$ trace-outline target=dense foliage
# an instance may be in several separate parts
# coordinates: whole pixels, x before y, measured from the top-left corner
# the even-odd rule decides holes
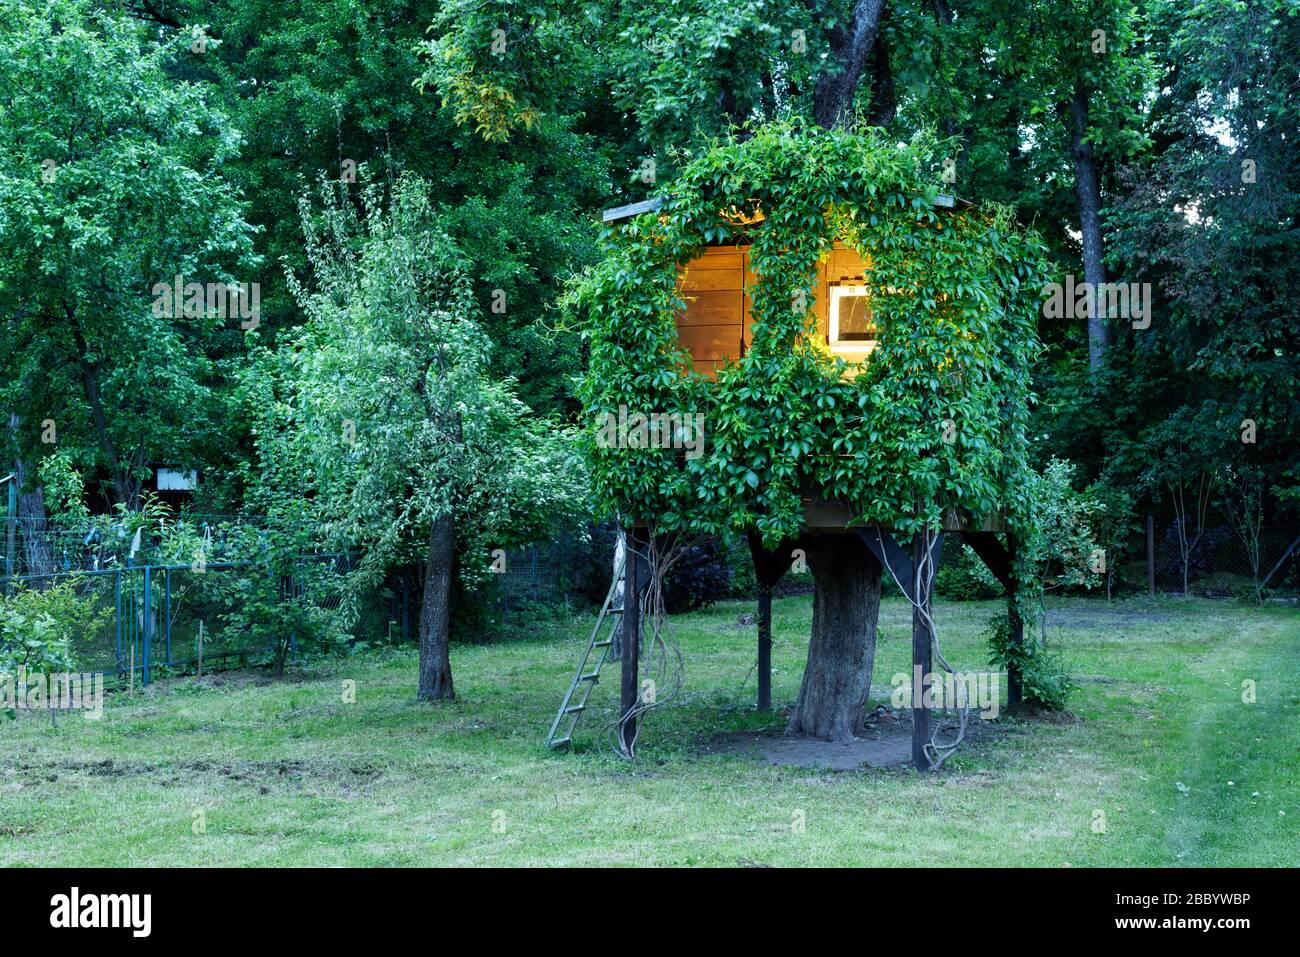
[[[770,544],[799,534],[802,516],[799,494],[806,489],[849,502],[861,519],[913,530],[938,528],[952,508],[979,519],[1005,508],[1014,522],[1025,515],[1030,358],[1035,348],[1034,316],[1043,274],[1038,243],[997,210],[943,211],[934,205],[939,188],[924,142],[898,147],[873,130],[816,132],[771,125],[744,142],[720,144],[686,165],[660,211],[640,217],[613,236],[609,256],[576,287],[572,302],[591,344],[590,368],[581,390],[589,418],[620,412],[703,414],[707,439],[702,457],[682,457],[674,448],[604,448],[593,440],[589,450],[598,497],[623,517],[700,531],[759,529]],[[684,307],[675,289],[676,270],[710,242],[733,242],[747,238],[754,271],[752,349],[719,371],[714,384],[686,371],[675,337],[674,314]],[[869,281],[881,340],[863,374],[847,380],[845,366],[810,335],[816,261],[841,237],[873,263]]]
[[[46,588],[20,587],[8,594],[0,595],[0,677],[14,678],[20,669],[31,675],[71,671],[78,667],[76,652],[76,640],[93,632],[109,617],[109,610],[91,596],[80,595],[77,581],[65,581]]]
[[[137,531],[174,557],[206,547],[200,520],[162,530],[147,493],[162,466],[198,473],[195,510],[267,517],[287,549],[345,545],[364,552],[358,584],[427,558],[428,521],[456,513],[455,576],[470,590],[483,579],[490,549],[546,534],[590,506],[569,430],[617,408],[704,413],[708,455],[686,461],[664,449],[592,450],[598,505],[715,533],[755,526],[772,542],[791,533],[804,488],[850,500],[861,516],[932,527],[947,507],[980,516],[1002,507],[1027,539],[1034,514],[1062,533],[1024,564],[1064,587],[1116,586],[1116,568],[1142,558],[1144,518],[1153,516],[1162,580],[1188,586],[1216,543],[1235,543],[1255,587],[1294,535],[1300,492],[1300,357],[1293,326],[1300,307],[1300,171],[1291,158],[1300,132],[1300,14],[1293,0],[921,0],[623,4],[445,0],[334,3],[327,0],[0,0],[0,475],[17,475],[20,517],[37,545],[47,525],[95,529],[104,558],[130,555]],[[746,236],[763,282],[756,290],[754,349],[710,383],[682,372],[674,334],[674,267],[708,244]],[[865,375],[844,381],[834,359],[802,335],[812,265],[837,236],[870,255],[885,337]],[[1035,316],[1041,282],[1072,276],[1151,285],[1150,319]],[[259,318],[157,309],[154,287],[175,280],[257,284]],[[457,355],[444,395],[466,403],[464,443],[446,442],[448,419],[407,387],[441,336]],[[599,209],[662,194],[668,205],[600,242]],[[586,339],[559,321],[565,280],[593,266],[570,301]],[[1105,571],[1070,572],[1086,533]],[[953,212],[933,206],[939,191],[976,202]],[[30,562],[52,564],[52,549],[31,548]],[[327,197],[296,215],[324,179]]]

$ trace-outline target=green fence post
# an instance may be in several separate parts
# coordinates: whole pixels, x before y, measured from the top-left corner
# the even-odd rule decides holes
[[[147,687],[150,681],[150,648],[153,636],[151,589],[151,566],[145,565],[144,570],[143,587],[144,591],[143,598],[142,658],[142,685]]]
[[[122,622],[122,596],[121,592],[122,580],[122,573],[120,567],[115,573],[115,639],[117,675],[120,679],[123,669],[122,641],[123,637]]]
[[[166,666],[170,668],[172,664],[171,655],[171,568],[167,566],[164,570],[165,588],[165,609],[164,624],[165,658]]]
[[[403,566],[402,575],[402,640],[404,644],[410,642],[410,605],[411,587],[413,578],[412,569]]]

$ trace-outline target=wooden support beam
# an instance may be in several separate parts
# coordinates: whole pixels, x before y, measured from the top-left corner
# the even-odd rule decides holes
[[[914,601],[912,619],[912,663],[913,667],[912,704],[913,729],[912,734],[912,757],[914,766],[923,772],[929,769],[930,762],[925,749],[930,740],[930,710],[925,705],[923,680],[931,672],[931,649],[932,639],[929,628],[923,617],[921,608]],[[921,570],[925,557],[925,535],[917,534],[913,537],[910,563],[913,570]],[[929,612],[929,597],[932,591],[932,579],[928,582],[921,582],[916,571],[912,571],[908,578],[913,594],[920,593],[924,600],[925,611]]]
[[[666,198],[661,196],[602,211],[601,222],[606,223],[628,218],[647,212],[651,212],[661,208]]]
[[[858,511],[843,501],[825,498],[814,492],[805,489],[801,494],[801,504],[804,514],[804,526],[809,531],[826,531],[835,532],[873,527],[857,520]],[[975,520],[956,509],[948,509],[943,516],[942,527],[944,531],[979,531],[1000,532],[1005,530],[1005,523],[1001,515],[991,515]]]
[[[758,610],[757,684],[756,707],[759,711],[770,711],[772,706],[771,687],[771,668],[772,634],[771,623],[772,591],[771,587],[760,584],[758,594]]]
[[[639,553],[646,545],[634,526],[626,531],[624,605],[622,616],[622,636],[620,718],[627,715],[636,707],[638,695],[640,635],[641,628],[640,613],[640,578],[647,568]],[[621,726],[619,743],[625,754],[630,754],[636,735],[635,720]]]
[[[757,710],[766,711],[771,710],[771,653],[772,645],[771,612],[773,590],[791,566],[794,542],[784,542],[774,551],[764,548],[759,534],[751,529],[746,536],[754,566],[758,590],[757,601],[758,633],[757,666]]]
[[[1007,533],[1007,549],[1008,567],[1010,571],[1007,593],[1009,636],[1011,643],[1018,648],[1022,646],[1024,641],[1024,623],[1018,604],[1018,595],[1019,583],[1015,573],[1015,565],[1019,544],[1014,535]],[[1007,670],[1007,699],[1008,709],[1021,705],[1023,680],[1018,665],[1009,663]]]
[[[896,578],[909,601],[914,601],[914,568],[913,557],[899,545],[888,530],[877,526],[855,528],[869,549],[882,564],[887,581]],[[931,555],[932,571],[937,571],[941,561],[942,532],[934,538]]]
[[[1012,557],[994,532],[963,532],[962,537],[986,566],[1007,592],[1014,590]]]

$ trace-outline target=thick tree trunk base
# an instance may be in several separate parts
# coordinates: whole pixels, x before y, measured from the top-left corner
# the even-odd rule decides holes
[[[455,698],[449,654],[450,606],[450,591],[455,542],[454,518],[449,514],[434,521],[431,529],[425,582],[419,628],[419,673],[417,697],[421,700],[451,700]]]
[[[862,727],[873,667],[881,589],[881,565],[856,535],[819,535],[809,544],[807,559],[816,584],[808,659],[798,697],[786,731],[832,741],[849,740]]]

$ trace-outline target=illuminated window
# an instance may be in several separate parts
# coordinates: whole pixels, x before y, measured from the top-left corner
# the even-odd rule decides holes
[[[875,346],[878,335],[866,286],[845,285],[831,287],[829,324],[830,346],[833,351],[863,353],[871,351]]]

